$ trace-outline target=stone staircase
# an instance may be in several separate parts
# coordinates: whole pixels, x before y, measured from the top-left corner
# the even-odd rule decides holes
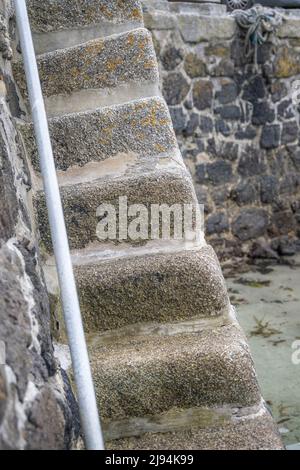
[[[207,246],[202,233],[195,241],[165,240],[106,242],[97,240],[97,207],[104,202],[117,206],[118,198],[126,196],[129,204],[196,204],[196,198],[190,176],[185,167],[176,142],[167,107],[159,93],[157,64],[150,34],[144,28],[140,3],[135,0],[44,1],[28,0],[28,4],[56,163],[84,321],[90,348],[90,356],[107,447],[113,449],[281,449],[281,441],[261,396],[247,343],[235,319],[218,261],[211,247]],[[32,200],[40,233],[45,275],[52,304],[59,310],[58,289],[33,129],[29,119],[18,124],[31,167],[33,183]],[[26,104],[26,86],[21,60],[15,59],[14,75]]]

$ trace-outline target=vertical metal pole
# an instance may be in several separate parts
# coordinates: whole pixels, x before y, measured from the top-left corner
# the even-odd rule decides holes
[[[66,328],[68,337],[76,386],[82,426],[87,450],[104,450],[104,443],[98,413],[94,388],[78,298],[72,265],[62,206],[54,161],[47,120],[30,26],[25,0],[15,0],[16,15],[22,50],[29,97],[40,160],[40,164],[44,185],[53,245],[57,268]]]

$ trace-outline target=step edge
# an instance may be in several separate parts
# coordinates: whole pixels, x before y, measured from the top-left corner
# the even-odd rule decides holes
[[[188,430],[195,428],[204,430],[213,426],[228,424],[233,424],[245,419],[252,420],[264,416],[264,414],[269,413],[266,407],[263,398],[257,404],[249,407],[237,408],[233,408],[229,405],[225,405],[210,407],[195,407],[187,409],[181,409],[175,408],[159,414],[108,422],[102,421],[105,440],[110,441],[131,437],[140,437],[146,434],[162,434],[170,432],[178,432]]]

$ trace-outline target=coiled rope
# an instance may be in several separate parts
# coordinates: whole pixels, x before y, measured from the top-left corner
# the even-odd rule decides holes
[[[245,33],[244,53],[247,59],[254,53],[254,60],[255,68],[257,68],[258,60],[257,61],[258,46],[267,42],[271,34],[275,32],[277,28],[282,24],[283,17],[279,12],[273,9],[269,9],[261,6],[262,5],[257,5],[248,10],[235,10],[232,14],[235,18],[238,25]]]

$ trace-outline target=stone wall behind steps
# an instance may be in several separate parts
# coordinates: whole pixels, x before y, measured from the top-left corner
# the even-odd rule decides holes
[[[252,59],[246,59],[243,48],[243,42],[237,31],[234,19],[224,11],[224,6],[211,5],[205,14],[171,12],[167,2],[147,0],[145,7],[146,26],[151,29],[160,65],[163,94],[168,104],[183,156],[193,176],[199,201],[205,204],[207,238],[222,259],[233,257],[267,258],[276,260],[281,255],[294,254],[300,245],[300,171],[299,116],[300,92],[298,99],[292,93],[292,85],[300,76],[300,17],[288,17],[280,28],[276,38],[259,48],[258,69],[254,68]],[[181,2],[175,8],[180,11]]]
[[[50,320],[48,300],[38,261],[37,246],[32,222],[28,191],[30,187],[29,173],[23,155],[16,130],[14,119],[20,117],[20,109],[11,74],[10,60],[12,55],[8,35],[9,27],[13,27],[11,2],[0,0],[0,7],[0,346],[1,350],[0,379],[0,450],[9,449],[67,449],[74,445],[78,434],[77,407],[67,379],[60,370],[54,357],[50,331]]]

